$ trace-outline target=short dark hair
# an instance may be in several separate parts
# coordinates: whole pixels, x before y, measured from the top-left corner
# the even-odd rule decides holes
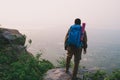
[[[81,24],[81,20],[78,18],[75,19],[75,24],[80,25]]]

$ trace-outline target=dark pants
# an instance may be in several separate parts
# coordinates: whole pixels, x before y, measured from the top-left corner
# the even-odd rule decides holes
[[[68,72],[69,71],[70,63],[72,57],[74,54],[74,67],[73,71],[72,78],[76,78],[78,70],[79,63],[81,59],[82,48],[76,48],[73,46],[69,46],[71,47],[67,47],[67,53],[66,66],[66,72]]]

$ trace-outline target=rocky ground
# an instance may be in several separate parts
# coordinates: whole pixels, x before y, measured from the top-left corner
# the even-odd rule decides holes
[[[71,68],[69,73],[65,73],[65,68],[54,68],[56,69],[52,69],[48,71],[44,77],[44,80],[71,80],[72,73],[72,69]],[[76,80],[84,80],[84,75],[86,72],[93,73],[97,70],[95,70],[91,69],[93,70],[89,70],[87,69],[83,68],[78,71],[78,76],[77,74],[78,79]]]

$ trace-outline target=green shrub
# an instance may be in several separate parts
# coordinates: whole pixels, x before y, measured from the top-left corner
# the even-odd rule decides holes
[[[120,80],[120,69],[117,69],[113,71],[111,75],[110,75],[104,80]]]
[[[18,58],[14,60],[14,56],[16,55],[12,55],[12,51],[10,56],[10,51],[9,54],[1,52],[0,53],[0,80],[42,80],[43,76],[47,70],[48,70],[54,67],[53,64],[48,61],[44,59],[41,59],[39,55],[39,57],[35,57],[31,55],[28,53],[22,53]]]
[[[88,72],[84,73],[84,80],[104,80],[104,79],[106,76],[106,72],[102,70],[98,70],[94,72]]]

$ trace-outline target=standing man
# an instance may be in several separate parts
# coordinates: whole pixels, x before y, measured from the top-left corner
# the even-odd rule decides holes
[[[84,49],[84,53],[86,53],[87,43],[87,36],[85,31],[84,34],[83,41],[81,41],[81,35],[83,35],[81,31],[82,27],[81,26],[81,21],[78,17],[77,19],[75,19],[74,25],[72,25],[68,31],[67,35],[66,33],[65,41],[64,46],[65,44],[65,50],[67,50],[66,66],[66,73],[68,73],[69,72],[70,62],[73,55],[74,55],[74,67],[72,75],[72,80],[76,80],[77,79],[77,75],[79,63],[81,59],[82,49],[83,48]]]

